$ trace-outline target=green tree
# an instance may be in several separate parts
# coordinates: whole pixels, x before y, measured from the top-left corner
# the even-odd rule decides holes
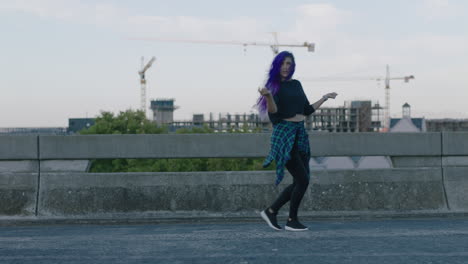
[[[176,132],[178,134],[199,134],[210,133],[214,133],[214,130],[210,128],[206,125],[202,126],[204,127],[199,127],[183,128],[177,129]]]
[[[122,111],[116,116],[114,113],[106,111],[101,111],[101,114],[95,119],[95,124],[87,129],[79,130],[79,134],[83,135],[100,134],[155,134],[168,133],[168,128],[165,126],[159,126],[155,123],[147,119],[144,112],[140,110],[130,110]],[[125,172],[135,168],[138,171],[144,171],[136,168],[144,168],[144,165],[150,161],[146,160],[135,160],[131,163],[129,159],[101,159],[101,160],[92,160],[91,172]]]
[[[94,125],[86,129],[79,131],[79,133],[83,135],[92,134],[155,134],[168,133],[168,128],[165,126],[159,126],[155,123],[147,119],[144,112],[140,110],[135,111],[133,110],[126,110],[125,112],[121,111],[116,117],[112,112],[102,111],[100,116],[97,117]]]
[[[265,170],[262,167],[263,158],[191,158],[189,159],[104,159],[92,161],[91,172],[156,172],[201,171],[222,171],[245,170]],[[83,135],[100,134],[155,134],[168,133],[168,128],[165,126],[159,126],[147,119],[142,111],[126,110],[128,111],[121,112],[116,116],[112,112],[102,111],[100,116],[96,118],[95,124],[89,128],[78,132]],[[185,134],[194,133],[198,134],[211,133],[215,131],[206,125],[202,127],[183,128],[175,130],[177,134]],[[249,133],[248,127],[245,127],[240,130],[229,129],[228,132],[233,133]],[[266,169],[271,170],[272,166]]]

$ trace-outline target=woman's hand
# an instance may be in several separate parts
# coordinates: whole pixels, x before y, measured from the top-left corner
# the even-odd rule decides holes
[[[259,87],[258,91],[261,95],[265,97],[267,104],[267,111],[270,113],[276,113],[277,111],[277,107],[275,102],[271,93],[267,88],[263,87]]]
[[[333,92],[334,93],[329,93],[323,96],[323,98],[327,99],[330,98],[335,99],[337,95],[337,93]]]
[[[258,92],[259,90],[259,93],[263,96],[267,96],[271,95],[271,92],[266,88],[265,87],[261,88],[259,86]]]

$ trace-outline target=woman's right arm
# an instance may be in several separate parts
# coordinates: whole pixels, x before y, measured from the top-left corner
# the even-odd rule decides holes
[[[266,87],[259,89],[260,94],[265,97],[265,98],[267,102],[267,109],[269,113],[276,113],[277,111],[277,106],[271,93]]]
[[[333,92],[334,93],[329,93],[323,96],[323,97],[313,104],[312,105],[315,110],[317,109],[329,98],[335,99],[337,95],[337,93]]]
[[[277,106],[272,95],[271,96],[271,92],[270,94],[266,96],[267,104],[267,108],[269,113],[276,113],[277,111]]]

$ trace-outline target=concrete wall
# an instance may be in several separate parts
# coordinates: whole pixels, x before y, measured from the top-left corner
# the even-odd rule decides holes
[[[353,133],[311,133],[309,136],[312,155],[317,156],[430,156],[441,155],[441,143],[442,138],[440,133]]]
[[[137,135],[97,135],[75,136],[40,136],[40,159],[87,159],[110,158],[181,158],[204,157],[260,157],[265,156],[269,149],[270,139],[270,134],[266,133],[257,134],[203,134]],[[375,133],[351,133],[347,134],[311,133],[309,138],[313,156],[428,156],[441,156],[441,133],[397,133],[393,134]]]
[[[21,215],[26,216],[35,214],[36,204],[36,199],[38,188],[37,184],[38,178],[38,173],[26,173],[22,172],[18,173],[12,173],[8,172],[4,173],[0,172],[0,215],[9,216]]]
[[[103,158],[168,158],[191,157],[265,157],[269,149],[269,134],[205,134],[201,135],[104,135],[82,136],[0,136],[0,216],[21,216],[60,217],[116,215],[133,215],[145,213],[162,213],[186,212],[190,214],[219,213],[251,213],[262,209],[271,203],[291,178],[288,174],[278,189],[273,184],[275,176],[273,171],[241,172],[119,173],[86,173],[90,159]],[[310,134],[312,154],[316,156],[390,156],[395,168],[383,169],[350,169],[313,171],[312,182],[300,210],[307,212],[326,211],[330,212],[399,211],[411,211],[464,212],[468,209],[468,133],[445,133],[402,133],[388,134],[366,133],[345,134],[315,133]]]
[[[223,157],[259,157],[264,156],[268,149],[269,145],[269,138],[267,134],[171,134],[167,135],[97,135],[75,136],[40,136],[41,147],[40,150],[40,155],[42,159],[88,159],[111,158],[166,158]]]
[[[201,172],[179,173],[44,173],[41,177],[41,187],[39,205],[40,216],[55,216],[68,215],[72,216],[165,211],[239,212],[260,210],[271,204],[283,188],[291,182],[292,177],[288,176],[278,188],[273,185],[275,175],[273,171],[262,172]],[[302,210],[311,211],[400,210],[447,210],[440,169],[390,169],[388,170],[343,170],[315,172],[312,179],[312,184],[303,201]]]
[[[21,160],[38,159],[38,136],[18,136],[2,135],[0,138],[0,160]]]
[[[468,133],[458,132],[449,133],[445,132],[442,132],[443,143],[442,150],[443,156],[442,160],[444,181],[447,194],[447,199],[451,210],[456,211],[464,211],[468,209]]]

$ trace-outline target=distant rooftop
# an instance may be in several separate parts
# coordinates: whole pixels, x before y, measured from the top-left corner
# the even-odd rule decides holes
[[[419,129],[422,130],[422,129],[424,118],[411,118],[412,123]],[[390,121],[390,128],[394,127],[401,119],[402,118],[392,118]]]
[[[0,128],[0,134],[21,135],[66,135],[68,134],[67,129],[66,127],[41,127],[33,128],[35,127],[30,127],[24,128],[18,127],[16,128]]]

